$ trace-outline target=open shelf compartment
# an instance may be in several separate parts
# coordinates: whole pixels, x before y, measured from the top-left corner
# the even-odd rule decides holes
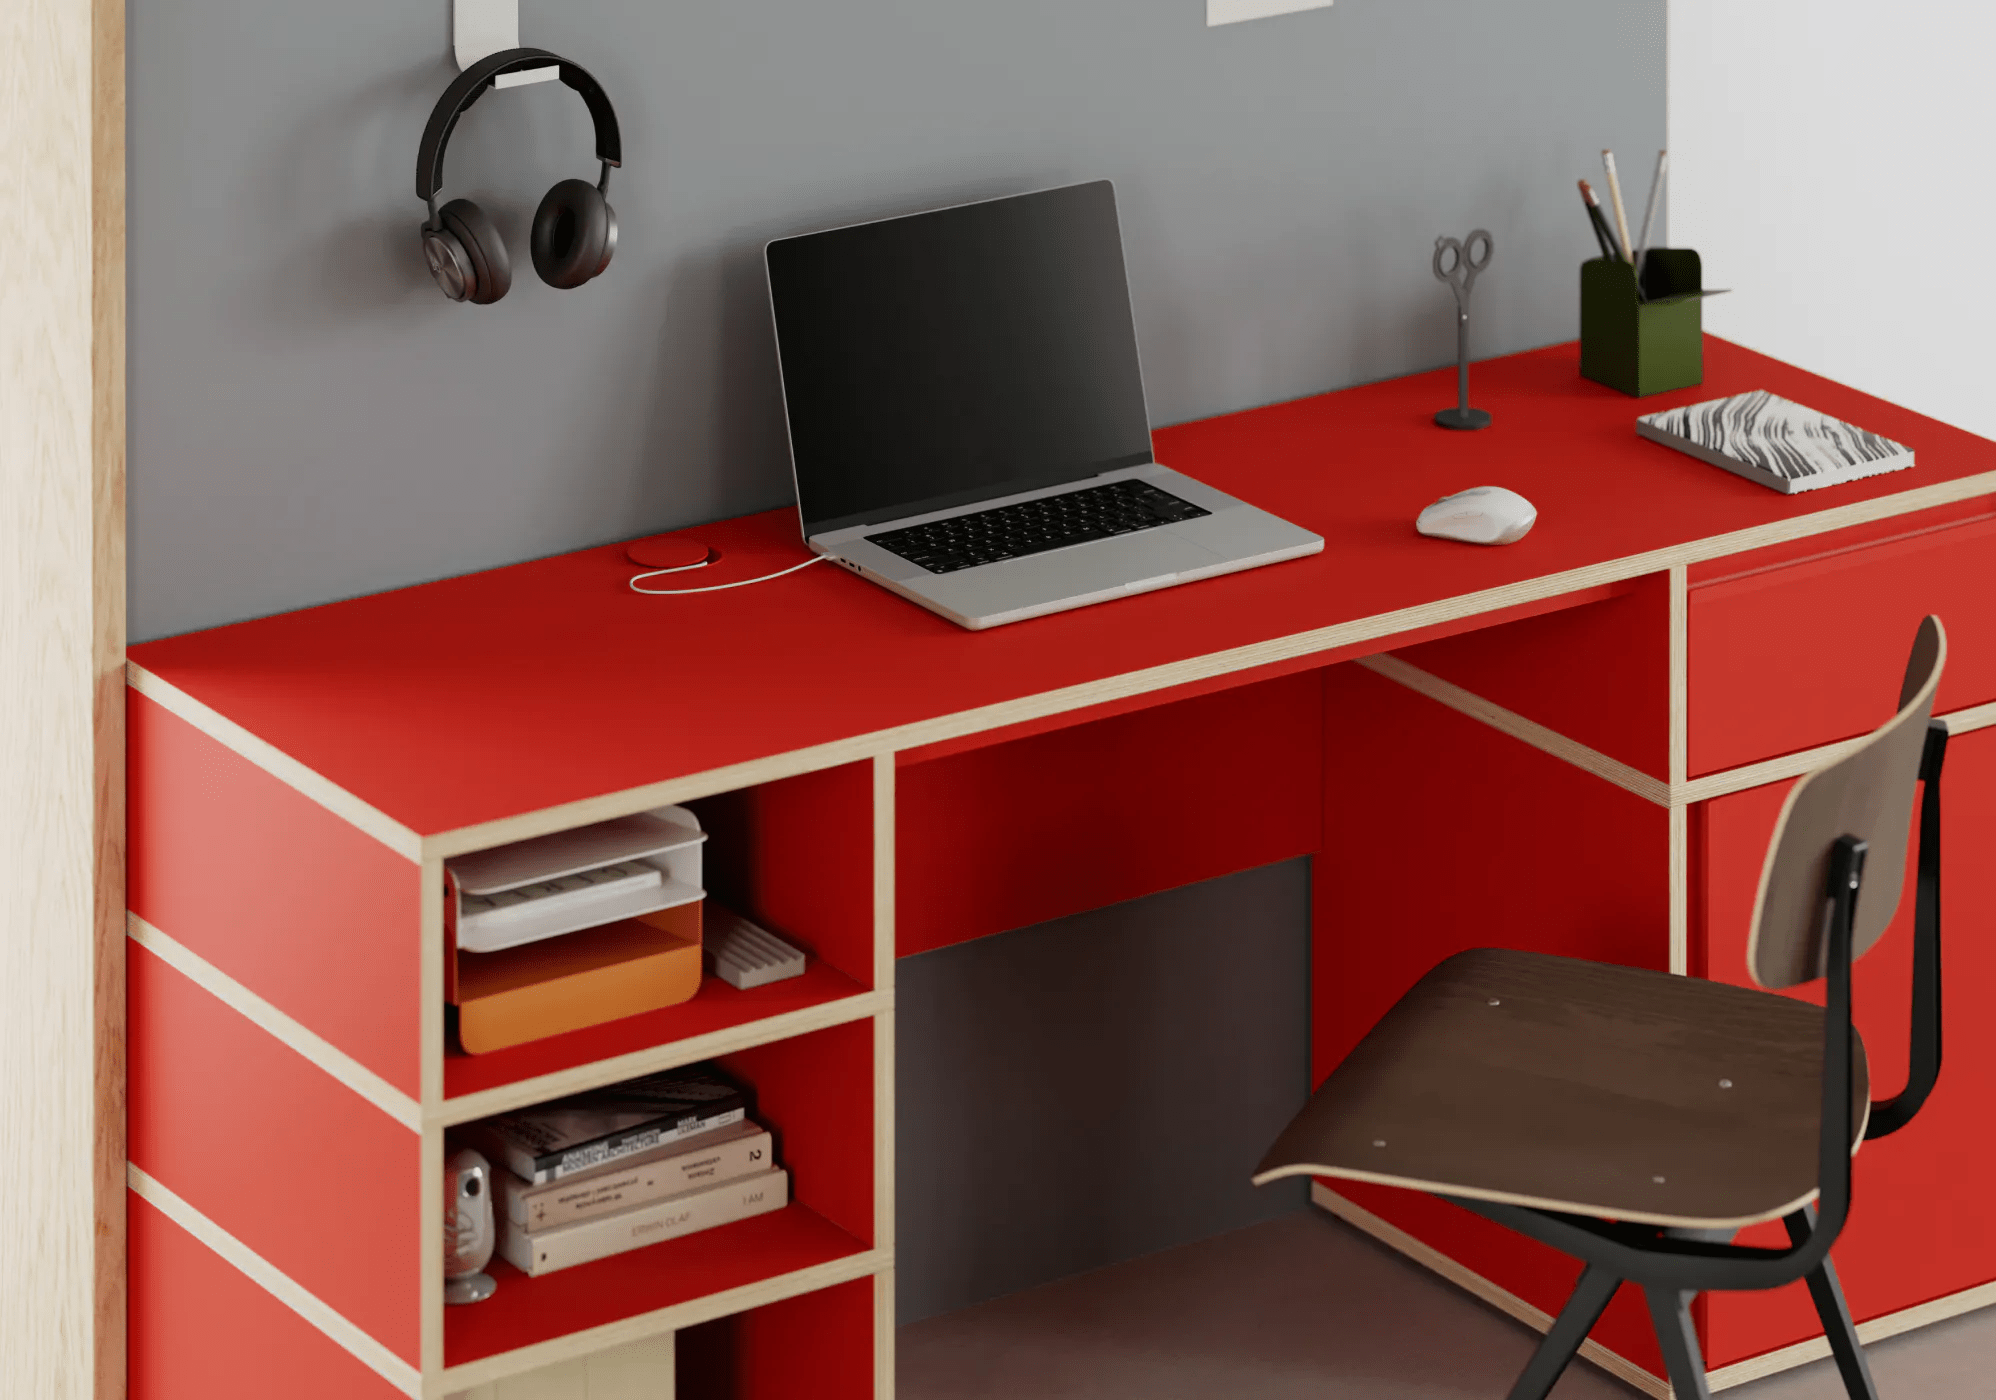
[[[604,1077],[586,1074],[589,1066],[648,1053],[647,1070],[822,1024],[848,1010],[854,1018],[868,1013],[870,1002],[823,1012],[877,989],[873,784],[871,764],[865,760],[706,798],[682,808],[708,839],[684,850],[699,857],[689,873],[713,902],[739,913],[807,953],[803,975],[742,992],[708,975],[690,1001],[480,1054],[468,1054],[447,1034],[442,1079],[446,1102],[519,1086],[556,1074],[564,1077],[539,1098],[646,1072],[619,1064]],[[717,1047],[690,1045],[682,1058],[673,1047],[702,1039],[719,1039]]]
[[[722,1067],[750,1092],[750,1116],[774,1133],[776,1163],[789,1171],[791,1203],[781,1210],[537,1277],[527,1277],[496,1258],[487,1270],[500,1285],[492,1297],[478,1304],[443,1308],[445,1366],[460,1366],[643,1315],[762,1284],[782,1293],[781,1281],[806,1270],[871,1251],[875,1242],[875,1188],[880,1040],[873,1020],[865,1019],[751,1048],[721,1058]]]

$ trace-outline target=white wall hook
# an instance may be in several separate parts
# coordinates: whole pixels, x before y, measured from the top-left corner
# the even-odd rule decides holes
[[[518,0],[453,0],[453,43],[455,60],[461,71],[490,54],[521,46]],[[550,66],[500,75],[495,81],[496,87],[507,87],[549,80],[558,76],[558,68]]]

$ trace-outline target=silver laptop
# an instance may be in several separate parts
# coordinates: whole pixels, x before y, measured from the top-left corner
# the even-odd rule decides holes
[[[1112,185],[1100,181],[776,240],[766,246],[766,259],[800,515],[809,548],[966,628],[979,629],[1316,553],[1323,538],[1154,462]]]

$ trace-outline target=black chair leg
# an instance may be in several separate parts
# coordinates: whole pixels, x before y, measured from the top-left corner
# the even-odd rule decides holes
[[[1703,1361],[1689,1309],[1689,1302],[1696,1294],[1646,1286],[1645,1293],[1655,1331],[1662,1349],[1675,1400],[1711,1400]]]
[[[1850,1400],[1879,1400],[1865,1355],[1856,1335],[1854,1323],[1832,1262],[1826,1257],[1807,1277],[1807,1284]],[[1798,1245],[1808,1238],[1813,1229],[1815,1213],[1812,1206],[1784,1219],[1792,1242]]]
[[[1584,1270],[1578,1284],[1510,1392],[1507,1400],[1544,1400],[1608,1305],[1622,1281],[1598,1266],[1589,1264]]]

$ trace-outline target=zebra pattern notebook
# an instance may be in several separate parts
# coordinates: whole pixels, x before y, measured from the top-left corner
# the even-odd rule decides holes
[[[1915,459],[1911,448],[1762,390],[1639,417],[1637,433],[1784,493],[1800,492],[1912,467]]]

